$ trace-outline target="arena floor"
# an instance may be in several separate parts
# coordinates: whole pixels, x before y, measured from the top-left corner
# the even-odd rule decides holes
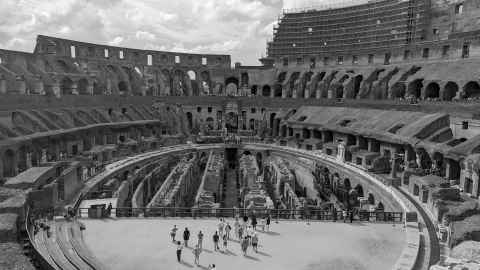
[[[140,269],[144,270],[157,269],[207,269],[208,265],[214,263],[219,270],[257,270],[264,269],[287,270],[297,269],[306,270],[385,270],[392,269],[405,244],[403,225],[379,224],[320,223],[314,222],[309,225],[303,222],[280,221],[278,225],[273,222],[270,233],[259,232],[260,244],[259,253],[255,253],[249,248],[247,257],[243,256],[239,244],[236,240],[228,242],[228,252],[213,252],[212,236],[218,224],[218,220],[150,219],[129,219],[111,220],[82,220],[86,226],[84,237],[86,244],[109,269],[123,270]],[[180,228],[177,239],[183,235],[184,228],[188,227],[191,232],[190,245],[195,244],[199,230],[204,231],[204,251],[200,257],[200,266],[195,266],[191,249],[183,249],[181,264],[176,261],[176,248],[170,239],[169,232],[175,223]]]

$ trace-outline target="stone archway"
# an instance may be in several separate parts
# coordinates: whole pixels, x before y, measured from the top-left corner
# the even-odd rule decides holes
[[[435,82],[432,82],[428,84],[425,90],[425,98],[429,98],[434,99],[440,98],[440,88],[439,84]]]
[[[480,86],[477,82],[473,81],[469,82],[464,86],[464,92],[465,98],[479,98],[480,96]]]
[[[72,95],[73,93],[73,84],[74,84],[72,80],[68,77],[64,77],[61,81],[60,86],[60,88],[62,96],[65,95]]]
[[[264,85],[262,89],[262,96],[266,97],[270,97],[271,95],[271,87],[268,85]]]
[[[81,95],[89,95],[92,93],[90,93],[88,88],[89,84],[88,80],[85,78],[83,78],[79,80],[77,85],[78,93]]]
[[[457,93],[459,89],[458,85],[454,82],[449,81],[446,85],[445,85],[443,93],[443,99],[449,101],[456,97]]]
[[[419,79],[412,81],[408,86],[408,90],[407,94],[416,98],[421,98],[421,93],[423,86],[423,79]]]

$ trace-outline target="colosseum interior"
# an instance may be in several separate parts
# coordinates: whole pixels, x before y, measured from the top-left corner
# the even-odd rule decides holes
[[[265,213],[288,220],[341,220],[343,212],[348,211],[356,222],[368,223],[383,222],[402,224],[404,248],[398,252],[391,269],[480,269],[480,40],[480,0],[377,0],[344,7],[284,11],[273,31],[273,39],[267,43],[267,56],[259,59],[261,66],[247,66],[231,62],[230,55],[196,54],[126,48],[39,35],[33,53],[0,49],[0,269],[109,269],[83,241],[81,234],[89,219],[110,218],[116,219],[154,217],[229,217]],[[477,255],[466,258],[461,251],[469,248]]]

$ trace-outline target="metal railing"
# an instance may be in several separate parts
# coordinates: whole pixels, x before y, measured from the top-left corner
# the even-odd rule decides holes
[[[329,221],[343,221],[344,219],[348,222],[352,221],[357,222],[388,223],[402,223],[404,214],[400,212],[366,211],[360,211],[356,210],[347,212],[345,217],[343,211],[308,210],[298,209],[258,209],[228,208],[193,208],[171,207],[157,207],[153,208],[114,208],[110,209],[102,208],[82,208],[78,209],[78,216],[84,218],[109,218],[114,217],[121,218],[125,217],[148,218],[152,217],[156,218],[160,217],[165,218],[231,218],[256,215],[254,216],[261,218],[269,216],[273,219],[292,220]]]

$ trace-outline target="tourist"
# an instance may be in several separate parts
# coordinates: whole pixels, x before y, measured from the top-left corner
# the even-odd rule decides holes
[[[230,232],[232,228],[231,227],[229,223],[227,222],[226,226],[225,227],[225,232],[227,239],[230,239]]]
[[[192,251],[194,255],[195,259],[194,260],[196,265],[198,266],[199,264],[199,258],[201,251],[201,247],[197,244],[193,250]]]
[[[218,231],[220,236],[221,236],[223,235],[224,225],[223,219],[221,218],[219,223],[218,226]]]
[[[113,206],[112,208],[112,203],[109,203],[108,207],[107,205],[106,213],[106,217],[110,218],[111,217],[111,213]]]
[[[253,230],[256,230],[257,220],[255,215],[252,215],[251,221],[251,225]]]
[[[176,243],[175,242],[177,241],[175,241],[176,233],[178,229],[176,226],[175,224],[170,233],[171,239],[172,237],[172,242]]]
[[[333,207],[332,214],[332,218],[335,223],[337,220],[337,211],[335,207]]]
[[[181,262],[181,255],[183,247],[180,241],[177,241],[177,251],[176,249],[177,261],[180,262]]]
[[[258,238],[257,233],[254,233],[254,234],[251,241],[252,243],[253,250],[257,253],[258,253],[258,243],[259,239]]]
[[[240,242],[243,238],[244,229],[243,226],[240,226],[238,230],[238,238]]]
[[[244,256],[248,255],[247,254],[247,251],[249,243],[248,239],[247,238],[246,236],[242,241],[241,239],[241,248]]]
[[[271,220],[270,215],[268,215],[266,221],[266,228],[268,232],[270,228],[270,224]]]
[[[344,224],[346,222],[347,218],[348,215],[346,210],[344,209],[342,212],[343,220]]]
[[[217,230],[213,236],[214,248],[215,251],[219,250],[218,241],[219,243],[219,236]]]
[[[183,235],[183,236],[185,247],[188,247],[188,243],[190,235],[190,230],[189,232],[188,228],[185,228]]]
[[[198,236],[198,240],[197,244],[201,250],[203,247],[203,236],[204,236],[202,232],[203,231],[199,231]]]
[[[350,211],[349,215],[350,219],[350,223],[353,223],[354,215],[353,211]]]
[[[227,251],[228,239],[227,235],[225,233],[223,236],[223,247],[225,251]]]
[[[235,235],[238,237],[239,235],[240,224],[238,220],[238,216],[237,218],[236,216],[234,224]],[[241,239],[239,238],[238,238],[239,240]]]

